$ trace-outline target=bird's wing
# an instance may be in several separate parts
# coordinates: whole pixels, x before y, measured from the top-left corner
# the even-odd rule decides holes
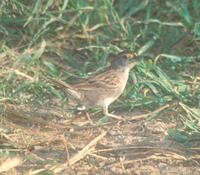
[[[86,91],[97,89],[114,89],[118,88],[120,84],[119,77],[121,75],[119,75],[112,71],[107,71],[100,74],[90,78],[86,81],[81,83],[74,84],[73,86],[78,89],[83,90],[88,90]]]

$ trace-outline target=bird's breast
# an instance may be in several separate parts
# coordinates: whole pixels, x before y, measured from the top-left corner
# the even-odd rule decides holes
[[[120,87],[120,91],[121,89],[122,93],[127,83],[129,75],[129,71],[128,70],[124,70],[123,73],[122,71],[119,77],[119,80],[121,84]]]

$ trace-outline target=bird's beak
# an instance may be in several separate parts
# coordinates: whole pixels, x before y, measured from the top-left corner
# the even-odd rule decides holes
[[[135,62],[130,62],[132,63],[128,64],[128,68],[131,69],[136,66],[139,62],[140,61],[133,61]]]
[[[129,54],[130,58],[128,56],[129,62],[128,66],[129,68],[130,69],[131,69],[140,62],[140,57],[142,56],[138,56],[138,55],[134,53],[135,54],[130,55]]]

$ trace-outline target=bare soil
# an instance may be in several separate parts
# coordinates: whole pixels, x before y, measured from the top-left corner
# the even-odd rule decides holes
[[[182,127],[177,124],[178,118],[176,122],[172,123],[173,113],[169,113],[167,109],[159,112],[154,121],[150,121],[145,117],[138,118],[136,117],[149,111],[139,111],[132,113],[128,112],[121,113],[125,119],[130,117],[134,120],[117,121],[113,119],[101,119],[101,113],[91,117],[91,121],[83,114],[75,116],[69,115],[65,110],[55,109],[33,109],[33,106],[25,106],[5,105],[5,116],[2,122],[0,143],[2,152],[9,152],[9,156],[1,156],[0,163],[7,167],[10,162],[10,170],[2,172],[2,174],[42,174],[81,175],[94,174],[105,175],[110,174],[151,175],[171,175],[175,174],[182,175],[200,175],[200,143],[198,140],[191,142],[189,148],[182,143],[177,143],[168,136],[167,132],[169,128]]]

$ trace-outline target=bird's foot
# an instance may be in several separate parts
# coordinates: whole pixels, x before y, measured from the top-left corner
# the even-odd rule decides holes
[[[89,113],[85,111],[85,116],[86,114],[87,119],[91,125],[94,125],[94,123],[91,118]]]

